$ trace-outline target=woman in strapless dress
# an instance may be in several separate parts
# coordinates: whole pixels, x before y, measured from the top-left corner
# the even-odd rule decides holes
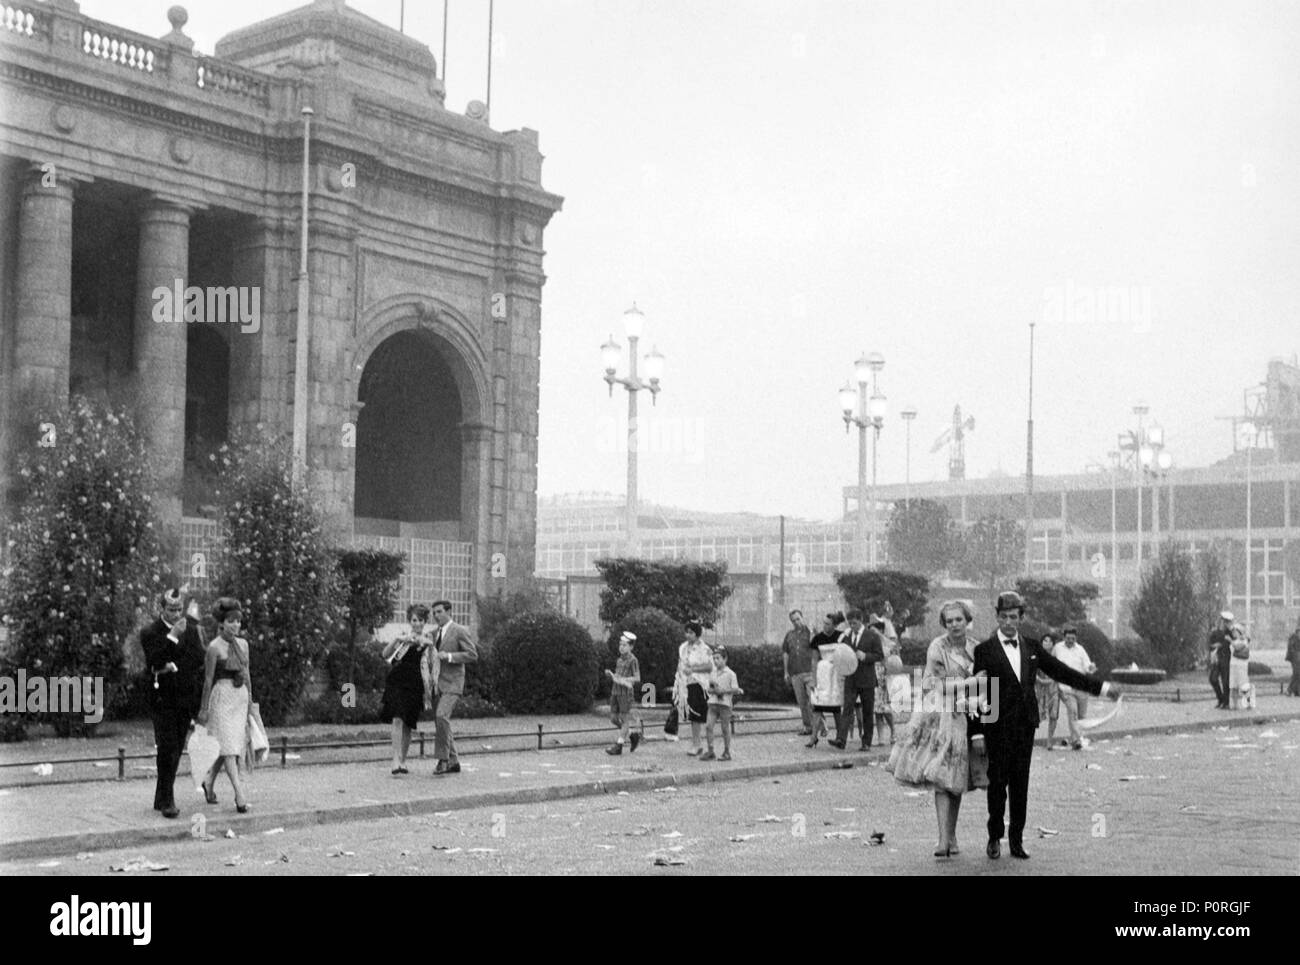
[[[207,803],[217,803],[214,784],[218,774],[224,766],[232,784],[237,811],[244,814],[248,809],[239,771],[239,763],[248,742],[248,722],[251,699],[251,678],[249,670],[249,649],[247,641],[238,635],[242,624],[242,611],[238,602],[231,598],[221,598],[215,605],[213,614],[218,626],[218,636],[211,641],[206,652],[204,686],[198,723],[205,725],[220,747],[220,755],[202,783]]]

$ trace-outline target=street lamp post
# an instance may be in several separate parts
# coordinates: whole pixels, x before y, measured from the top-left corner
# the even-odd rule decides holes
[[[660,388],[664,357],[655,349],[644,358],[647,381],[643,382],[638,375],[638,344],[644,328],[645,317],[635,304],[623,314],[623,322],[629,345],[628,376],[618,377],[616,372],[622,349],[612,336],[601,348],[606,380],[611,397],[615,384],[623,385],[628,394],[628,445],[626,515],[626,553],[634,557],[638,551],[637,512],[637,454],[638,450],[637,393],[643,389],[649,389],[654,405]]]
[[[1111,585],[1112,595],[1111,619],[1112,639],[1117,635],[1119,606],[1118,558],[1117,507],[1117,483],[1121,454],[1118,449],[1109,453],[1111,461]]]
[[[859,428],[859,463],[857,524],[858,534],[857,545],[861,546],[864,532],[867,540],[866,562],[874,569],[877,561],[875,533],[876,521],[874,494],[876,483],[876,458],[879,434],[882,427],[886,408],[886,398],[878,390],[877,377],[886,362],[880,353],[873,352],[861,355],[854,366],[858,389],[856,394],[849,383],[839,392],[839,399],[846,432],[851,424]],[[871,489],[867,489],[866,466],[867,430],[869,426],[873,431]],[[867,522],[867,503],[870,503],[869,529]],[[871,386],[871,394],[866,393],[868,382]],[[858,408],[855,415],[855,399]]]
[[[1143,541],[1143,476],[1141,468],[1141,455],[1145,437],[1144,417],[1149,411],[1149,406],[1141,403],[1133,406],[1132,412],[1138,417],[1138,427],[1136,435],[1132,436],[1132,446],[1134,453],[1134,469],[1137,487],[1137,518],[1136,569],[1138,580],[1141,580]]]
[[[1246,519],[1245,542],[1245,625],[1247,633],[1251,633],[1253,576],[1252,567],[1253,515],[1252,510],[1253,454],[1257,437],[1257,425],[1251,421],[1242,422],[1248,440],[1246,466]]]

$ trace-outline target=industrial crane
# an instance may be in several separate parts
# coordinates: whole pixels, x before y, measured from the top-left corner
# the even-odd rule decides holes
[[[956,405],[953,410],[952,425],[935,440],[930,451],[936,453],[947,444],[950,450],[949,461],[949,480],[961,480],[965,478],[964,442],[965,434],[974,429],[974,419],[970,415],[963,420],[960,405]]]

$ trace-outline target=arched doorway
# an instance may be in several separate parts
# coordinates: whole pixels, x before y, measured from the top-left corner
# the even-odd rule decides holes
[[[427,331],[404,330],[385,338],[367,360],[358,387],[358,401],[362,404],[357,420],[354,511],[356,518],[405,525],[403,533],[458,539],[462,508],[462,426],[464,411],[461,395],[439,339]]]

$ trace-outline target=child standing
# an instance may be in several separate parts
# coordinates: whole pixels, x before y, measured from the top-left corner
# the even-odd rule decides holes
[[[707,750],[700,756],[699,760],[730,760],[732,708],[734,697],[743,693],[739,686],[736,674],[727,667],[728,652],[725,646],[719,646],[713,652],[714,670],[709,674],[708,695],[708,708],[706,722],[706,738]],[[713,746],[713,728],[715,722],[721,722],[724,751],[720,757],[715,757]]]
[[[630,742],[631,752],[635,751],[641,739],[640,731],[631,731],[632,717],[636,687],[640,682],[639,664],[632,652],[636,637],[633,633],[626,631],[620,636],[618,647],[619,654],[614,671],[604,671],[612,682],[610,700],[611,722],[620,730],[617,742],[606,749],[606,754],[617,755],[622,754],[624,745]]]

